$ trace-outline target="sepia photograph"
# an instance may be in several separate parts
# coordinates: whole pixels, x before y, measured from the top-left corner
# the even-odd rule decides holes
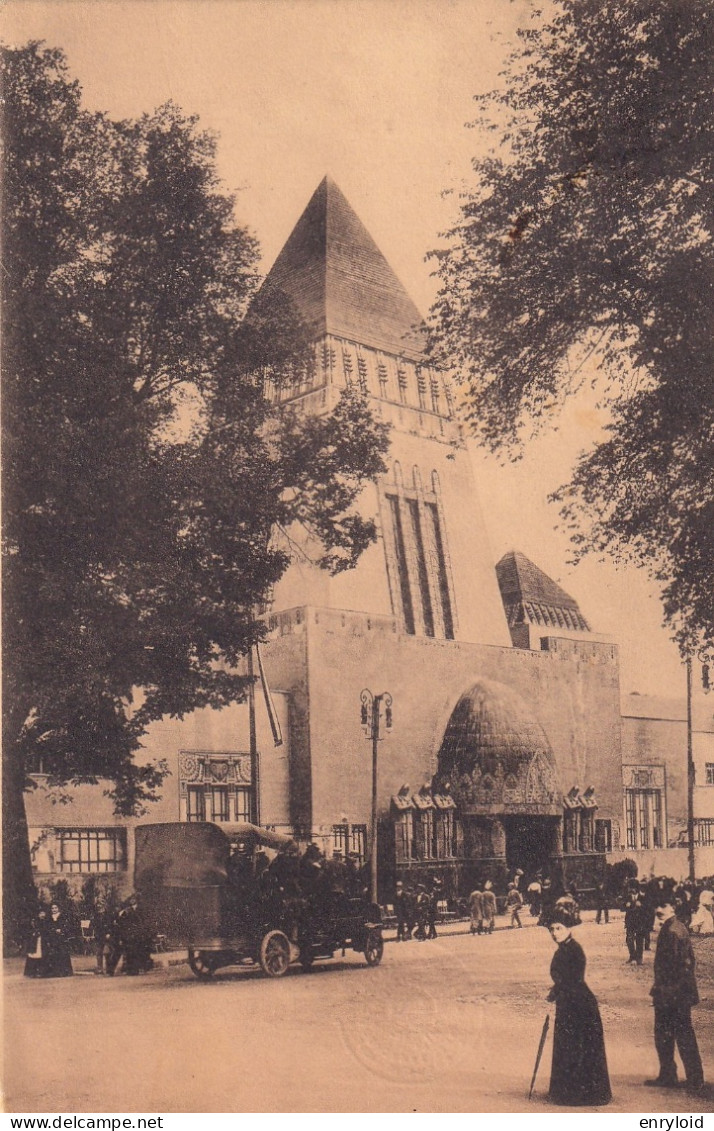
[[[179,1113],[674,1114],[699,1119],[714,1109],[714,168],[714,0],[5,0],[0,4],[1,116],[3,1111],[28,1115],[143,1113],[138,1128]]]

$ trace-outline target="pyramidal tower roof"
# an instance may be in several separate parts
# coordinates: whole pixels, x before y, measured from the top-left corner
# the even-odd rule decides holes
[[[419,359],[423,354],[425,345],[422,316],[370,235],[334,181],[326,176],[317,188],[270,271],[262,287],[279,288],[291,298],[297,311],[317,337],[328,334],[393,354]]]
[[[510,551],[503,556],[496,566],[497,578],[509,625],[520,623],[548,624],[578,631],[589,631],[589,625],[580,611],[577,601],[520,551]]]

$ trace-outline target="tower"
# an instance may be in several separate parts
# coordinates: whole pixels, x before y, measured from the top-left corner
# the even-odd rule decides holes
[[[343,388],[355,384],[368,395],[373,412],[393,427],[387,474],[364,490],[359,508],[377,521],[378,541],[366,551],[355,569],[333,578],[311,564],[308,543],[304,560],[296,560],[275,589],[273,612],[306,605],[396,618],[398,629],[403,634],[509,646],[510,639],[468,454],[462,442],[450,382],[427,361],[421,314],[336,184],[327,176],[316,190],[263,284],[284,293],[312,334],[314,364],[288,387],[267,392],[313,413],[332,408]]]

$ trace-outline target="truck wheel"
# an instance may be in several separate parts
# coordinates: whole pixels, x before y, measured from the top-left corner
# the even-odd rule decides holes
[[[195,976],[204,980],[210,979],[214,974],[216,967],[214,956],[202,951],[189,948],[188,955],[188,959],[190,967]]]
[[[366,961],[369,966],[377,966],[381,961],[383,954],[384,944],[381,931],[375,930],[370,930],[367,935],[364,952]]]
[[[265,935],[260,943],[259,960],[261,967],[266,975],[270,977],[281,977],[286,973],[290,964],[291,956],[290,943],[286,935],[281,930],[272,930]]]

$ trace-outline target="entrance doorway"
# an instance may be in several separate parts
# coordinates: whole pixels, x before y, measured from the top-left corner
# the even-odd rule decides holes
[[[503,816],[502,820],[506,835],[506,851],[507,867],[510,875],[518,868],[522,869],[527,879],[531,879],[536,872],[542,871],[545,876],[551,871],[551,862],[557,851],[558,843],[558,829],[560,817],[527,816]]]

